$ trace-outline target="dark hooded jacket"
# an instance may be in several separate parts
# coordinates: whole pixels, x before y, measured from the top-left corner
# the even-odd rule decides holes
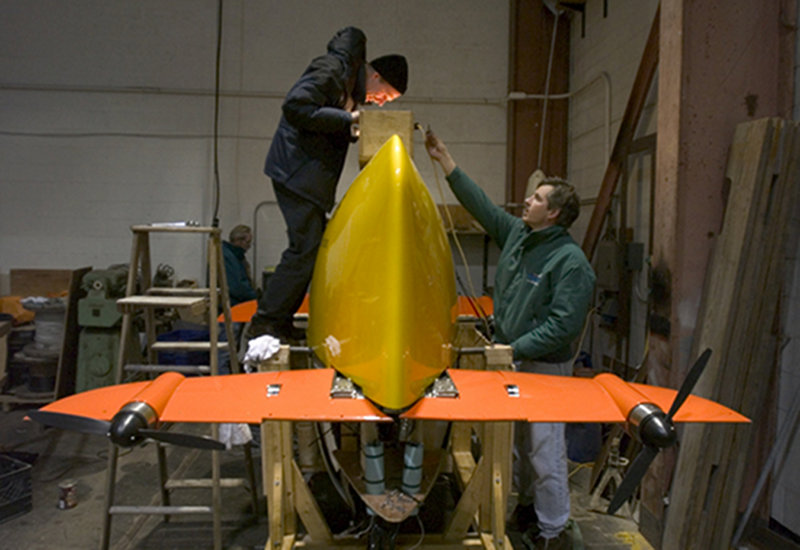
[[[342,170],[351,137],[351,113],[344,109],[348,96],[357,104],[363,103],[365,98],[365,75],[366,37],[362,31],[353,27],[347,27],[337,32],[327,45],[327,54],[313,59],[303,74],[287,94],[282,107],[283,113],[266,159],[265,172],[275,183],[312,202],[327,212],[334,206],[336,186]]]
[[[228,290],[231,307],[243,302],[256,299],[258,297],[249,276],[249,271],[245,256],[245,249],[238,246],[234,245],[227,241],[222,241],[223,256]]]

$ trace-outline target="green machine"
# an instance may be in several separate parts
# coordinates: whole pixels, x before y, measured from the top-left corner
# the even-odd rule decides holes
[[[117,309],[116,299],[124,296],[127,282],[128,267],[124,265],[101,270],[92,270],[83,277],[81,285],[88,295],[78,301],[78,323],[80,327],[76,382],[76,392],[82,392],[90,389],[113,384],[115,380],[114,370],[119,349],[120,327],[122,315]]]

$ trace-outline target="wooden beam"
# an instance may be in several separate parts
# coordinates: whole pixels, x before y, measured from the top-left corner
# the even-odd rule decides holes
[[[481,503],[482,496],[485,491],[485,485],[488,480],[489,474],[489,459],[483,455],[479,461],[472,476],[469,483],[464,490],[460,499],[453,513],[451,520],[444,533],[444,539],[448,541],[453,541],[463,539],[466,535],[468,529],[473,521]]]
[[[660,6],[656,12],[623,117],[611,155],[601,185],[595,206],[584,237],[582,248],[587,257],[591,260],[600,237],[604,221],[611,205],[611,201],[631,143],[633,139],[658,65],[659,53],[659,40]]]
[[[514,0],[511,4],[509,51],[509,90],[531,94],[562,94],[569,91],[569,48],[570,26],[569,19],[563,15],[559,17],[552,65],[550,73],[549,90],[545,90],[555,16],[540,0]],[[509,102],[507,132],[507,170],[506,203],[520,203],[524,200],[528,178],[537,168],[541,168],[548,176],[566,177],[568,140],[568,99],[548,100],[541,163],[538,167],[543,109],[545,102],[541,98]]]
[[[316,542],[322,544],[331,544],[333,540],[332,534],[317,502],[305,481],[302,473],[296,462],[292,459],[293,484],[295,496],[297,512],[311,539]]]

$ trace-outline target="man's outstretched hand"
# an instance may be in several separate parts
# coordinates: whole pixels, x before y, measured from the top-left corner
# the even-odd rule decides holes
[[[440,163],[446,175],[448,175],[455,169],[456,164],[443,141],[440,140],[430,128],[426,131],[425,138],[425,145],[429,155],[435,160]]]

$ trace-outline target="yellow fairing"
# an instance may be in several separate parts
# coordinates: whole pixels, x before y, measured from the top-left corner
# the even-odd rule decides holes
[[[309,344],[321,360],[358,384],[367,398],[387,409],[400,410],[413,404],[436,377],[450,365],[454,310],[456,302],[452,256],[436,206],[399,137],[395,135],[384,144],[355,180],[327,226],[318,255],[311,285],[308,337]]]

